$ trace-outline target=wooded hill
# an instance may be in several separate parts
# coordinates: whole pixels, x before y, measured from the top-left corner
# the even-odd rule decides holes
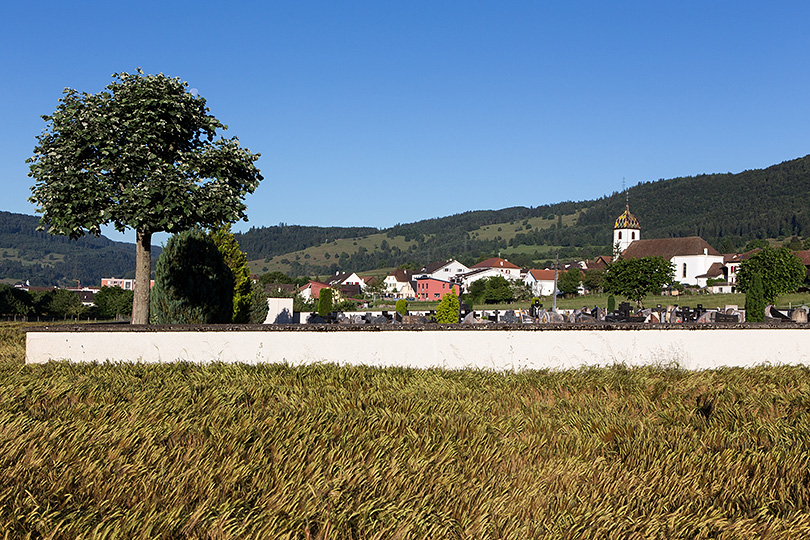
[[[552,259],[558,249],[563,260],[611,253],[612,225],[625,206],[625,193],[615,193],[595,200],[473,211],[380,229],[369,227],[313,227],[283,224],[253,229],[236,235],[242,249],[248,254],[253,272],[281,271],[293,276],[327,274],[342,271],[364,272],[411,262],[416,268],[433,261],[454,257],[467,264],[499,254],[522,266],[539,266]],[[752,239],[810,236],[810,155],[764,169],[644,182],[627,189],[631,210],[641,222],[643,239],[700,235],[722,253],[739,250]],[[134,245],[101,238],[85,237],[76,241],[36,231],[38,217],[0,212],[0,279],[30,280],[31,284],[98,284],[102,276],[128,277],[134,272]],[[153,260],[160,250],[153,248]]]
[[[612,227],[629,197],[631,210],[640,220],[644,239],[700,235],[721,252],[739,251],[749,240],[810,235],[810,155],[766,168],[734,174],[713,174],[645,182],[629,188],[627,194],[617,192],[595,200],[469,212],[406,224],[400,224],[388,229],[351,229],[278,226],[252,229],[236,236],[257,272],[279,270],[295,275],[327,274],[337,271],[361,271],[411,262],[417,266],[450,257],[469,263],[499,254],[523,266],[534,266],[552,258],[558,249],[562,258],[588,257],[611,253]]]
[[[135,244],[110,241],[105,237],[86,236],[74,241],[65,236],[53,236],[44,231],[36,231],[39,217],[0,211],[0,279],[11,282],[28,280],[32,286],[75,286],[79,283],[90,286],[99,286],[101,277],[133,277],[135,266]],[[161,251],[153,247],[153,258]]]

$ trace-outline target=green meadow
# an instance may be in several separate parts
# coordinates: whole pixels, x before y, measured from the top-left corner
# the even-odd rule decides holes
[[[0,335],[0,538],[99,539],[106,538],[181,539],[288,538],[292,539],[527,538],[794,539],[810,536],[810,371],[802,366],[688,372],[673,364],[631,369],[622,366],[514,373],[355,367],[265,365],[23,364],[24,340],[19,325],[4,325]]]

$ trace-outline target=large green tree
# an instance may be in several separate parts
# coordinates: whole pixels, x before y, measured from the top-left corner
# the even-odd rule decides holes
[[[737,274],[737,284],[740,291],[747,293],[752,286],[755,274],[759,274],[762,281],[763,297],[766,303],[773,304],[779,295],[792,292],[802,285],[806,276],[806,270],[800,259],[786,247],[775,249],[769,246],[765,246],[758,252],[741,262]]]
[[[67,88],[55,112],[42,118],[48,123],[30,159],[30,176],[36,180],[30,200],[39,206],[41,226],[53,234],[66,235],[74,239],[89,234],[99,236],[102,225],[111,225],[121,232],[129,228],[136,230],[136,284],[132,315],[132,324],[146,324],[149,320],[149,302],[152,234],[159,231],[178,232],[197,225],[212,227],[245,218],[244,196],[254,191],[262,177],[254,163],[259,156],[240,146],[236,138],[217,138],[217,132],[228,128],[208,112],[205,99],[187,91],[187,83],[164,75],[146,75],[140,69],[136,74],[119,73],[105,90],[94,95]]]
[[[671,262],[659,256],[630,259],[618,259],[608,265],[603,281],[604,290],[609,293],[626,297],[628,299],[636,302],[637,306],[641,308],[645,295],[660,291],[665,285],[672,283],[674,268]]]

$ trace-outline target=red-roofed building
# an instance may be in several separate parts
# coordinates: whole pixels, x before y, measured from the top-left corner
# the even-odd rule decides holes
[[[500,274],[505,278],[515,280],[520,278],[521,268],[505,259],[498,257],[494,257],[478,263],[472,266],[470,270],[481,269],[497,269]]]
[[[320,291],[325,288],[330,288],[330,285],[326,283],[315,281],[311,281],[298,289],[297,292],[304,300],[309,301],[319,298]]]
[[[555,270],[545,270],[532,269],[527,272],[523,279],[524,283],[530,288],[534,296],[552,296],[555,291],[554,285],[555,279]]]

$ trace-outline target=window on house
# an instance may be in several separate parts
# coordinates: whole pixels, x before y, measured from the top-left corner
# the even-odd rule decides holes
[[[631,239],[634,240],[635,238],[635,232],[632,232],[631,235]]]
[[[682,270],[682,277],[685,278],[687,277],[687,264],[685,263],[683,263]]]
[[[618,239],[621,240],[622,238],[622,233],[620,230],[618,233]]]

